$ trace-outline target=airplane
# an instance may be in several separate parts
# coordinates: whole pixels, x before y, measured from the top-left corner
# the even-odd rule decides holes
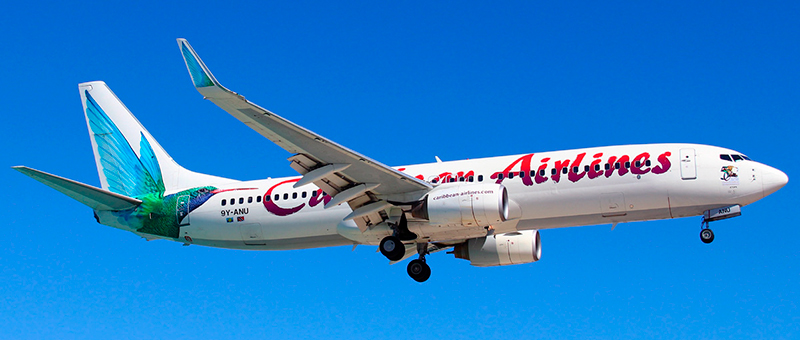
[[[510,265],[537,262],[541,257],[540,230],[569,227],[619,223],[701,216],[701,242],[710,243],[715,239],[708,223],[741,215],[741,208],[772,194],[787,184],[788,176],[777,169],[755,161],[735,150],[699,144],[656,144],[612,146],[451,161],[391,167],[338,144],[246,100],[243,96],[223,87],[185,39],[176,40],[192,82],[201,95],[291,154],[287,161],[301,176],[247,181],[240,181],[189,171],[175,162],[102,80],[80,84],[79,90],[101,184],[99,188],[20,165],[12,168],[92,208],[97,223],[132,232],[148,240],[165,239],[191,245],[250,250],[283,250],[352,245],[375,245],[392,264],[417,255],[407,266],[407,273],[415,282],[426,282],[432,273],[425,256],[443,250],[478,267]]]

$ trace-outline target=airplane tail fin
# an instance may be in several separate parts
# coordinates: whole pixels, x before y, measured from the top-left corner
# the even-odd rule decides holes
[[[96,81],[79,84],[79,89],[102,188],[107,191],[130,197],[135,197],[153,193],[175,192],[181,189],[231,181],[223,178],[191,172],[183,168],[175,162],[116,96],[103,81]]]
[[[68,179],[23,166],[15,166],[14,169],[90,207],[94,210],[105,211],[116,211],[132,209],[140,205],[142,201],[137,199],[114,193]]]

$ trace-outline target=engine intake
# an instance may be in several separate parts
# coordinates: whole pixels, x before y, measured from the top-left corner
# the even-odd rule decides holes
[[[506,221],[509,217],[509,207],[507,190],[503,185],[491,183],[453,183],[440,186],[430,191],[421,204],[412,210],[412,216],[419,218],[428,219],[431,225],[439,225],[458,224],[469,227],[482,226],[488,226]]]
[[[497,266],[530,263],[538,261],[541,257],[541,242],[538,230],[527,230],[523,231],[470,239],[465,242],[455,246],[453,253],[456,258],[469,260],[471,265],[481,267]]]

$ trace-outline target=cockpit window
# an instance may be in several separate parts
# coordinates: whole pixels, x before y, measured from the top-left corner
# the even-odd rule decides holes
[[[753,160],[744,155],[738,154],[733,154],[729,155],[725,154],[720,154],[720,159],[733,162],[737,162],[747,160],[747,161],[751,161]]]

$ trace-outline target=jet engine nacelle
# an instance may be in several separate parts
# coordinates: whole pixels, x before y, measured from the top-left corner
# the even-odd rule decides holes
[[[463,243],[456,245],[453,252],[454,256],[461,259],[469,260],[471,265],[481,267],[497,266],[529,263],[538,261],[541,257],[541,245],[540,236],[538,230],[524,230],[526,231],[515,232],[470,239]]]
[[[503,185],[492,183],[460,183],[455,183],[442,185],[430,191],[422,204],[411,213],[416,217],[427,219],[433,225],[459,224],[468,227],[484,227],[503,222],[509,218],[509,203],[507,191]]]

